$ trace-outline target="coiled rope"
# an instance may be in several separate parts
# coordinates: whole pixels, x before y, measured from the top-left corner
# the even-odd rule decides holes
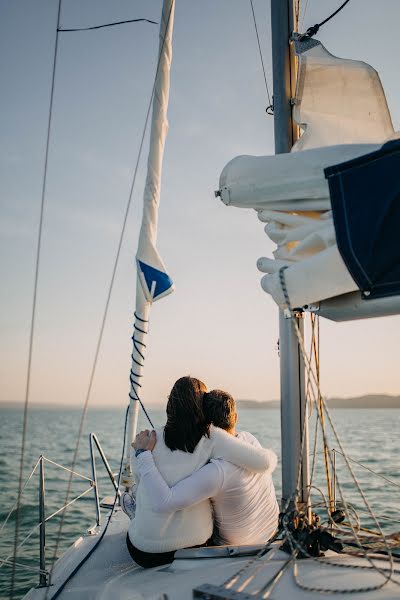
[[[339,478],[335,478],[346,516],[355,541],[366,560],[370,563],[371,567],[356,565],[348,565],[337,562],[323,562],[327,565],[344,568],[359,569],[374,569],[384,577],[384,582],[371,586],[366,586],[361,588],[341,589],[335,589],[306,586],[298,579],[298,566],[294,567],[293,574],[296,582],[302,589],[323,593],[360,593],[380,589],[390,581],[394,572],[393,559],[389,545],[375,514],[370,505],[354,473],[320,389],[319,381],[305,351],[304,340],[296,320],[294,317],[286,285],[284,273],[286,266],[279,269],[279,278],[287,310],[290,314],[291,320],[306,367],[309,371],[313,385],[311,389],[315,404],[320,397],[323,409],[335,438],[339,446],[349,472],[360,496],[377,528],[382,539],[389,558],[390,570],[383,569],[374,563],[363,546],[350,518],[348,503],[344,497]],[[313,557],[298,543],[289,530],[287,523],[283,518],[283,523],[286,536],[292,548],[293,562],[296,566],[297,552],[301,552],[313,560],[320,562],[317,557]],[[300,481],[300,472],[303,453],[304,430],[302,440],[302,446],[299,459],[298,472],[298,488]],[[325,445],[328,446],[325,429],[321,429]],[[329,459],[333,470],[332,457],[328,452]],[[297,489],[295,495],[299,495]],[[319,418],[319,412],[316,417]]]

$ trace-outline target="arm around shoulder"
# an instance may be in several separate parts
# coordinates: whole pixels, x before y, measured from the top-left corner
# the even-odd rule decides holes
[[[178,511],[199,503],[215,495],[220,491],[223,481],[223,476],[216,465],[211,463],[207,464],[191,475],[170,487],[168,485],[158,470],[154,462],[151,452],[144,452],[138,456],[138,468],[141,475],[141,484],[145,487],[149,501],[153,510],[161,513]]]
[[[210,438],[212,442],[212,457],[224,459],[236,465],[254,472],[261,472],[268,471],[272,472],[275,468],[277,463],[277,458],[275,453],[271,450],[260,447],[259,448],[240,440],[221,429],[211,426],[210,431]]]

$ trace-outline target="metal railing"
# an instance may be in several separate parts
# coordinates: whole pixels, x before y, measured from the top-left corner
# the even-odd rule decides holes
[[[99,526],[101,521],[100,503],[99,498],[97,476],[96,464],[94,450],[94,446],[96,446],[109,477],[114,487],[115,492],[117,492],[120,499],[121,493],[118,487],[117,482],[112,472],[106,457],[98,439],[95,433],[89,433],[89,443],[91,460],[92,476],[92,481],[95,499],[96,517],[96,525]]]
[[[95,450],[97,450],[107,473],[120,499],[121,493],[118,488],[117,481],[111,469],[102,447],[95,433],[89,433],[89,444],[92,474],[92,478],[86,476],[73,470],[73,474],[86,480],[90,483],[90,487],[56,511],[47,517],[45,511],[45,474],[44,463],[47,462],[67,471],[72,471],[70,469],[41,455],[24,485],[23,491],[39,466],[39,521],[18,545],[19,549],[39,529],[39,569],[18,563],[14,566],[39,573],[39,587],[45,587],[49,585],[49,572],[46,568],[46,523],[69,506],[87,494],[93,489],[94,495],[96,515],[96,527],[100,525],[101,519],[98,482],[96,465]],[[333,511],[337,506],[337,486],[336,482],[337,454],[341,455],[340,451],[331,449],[332,463],[331,492]],[[354,459],[348,457],[349,460],[395,487],[399,488],[400,484],[362,464]],[[0,560],[0,566],[13,564],[12,553]],[[12,514],[17,509],[15,504],[0,528],[0,534]],[[380,514],[380,518],[400,522],[390,517]]]
[[[48,585],[48,575],[46,571],[45,548],[46,544],[45,533],[45,484],[44,463],[43,456],[40,456],[39,471],[39,525],[40,547],[40,552],[39,565],[40,569],[39,580],[39,587],[44,587]]]
[[[99,489],[96,465],[95,450],[97,450],[107,473],[119,498],[122,496],[118,486],[102,447],[95,433],[89,433],[89,444],[91,464],[92,478],[86,476],[61,465],[41,455],[36,463],[23,488],[23,490],[39,467],[39,490],[38,513],[38,523],[33,528],[18,545],[19,549],[39,529],[39,583],[38,587],[47,587],[49,584],[49,572],[46,568],[46,523],[79,499],[86,495],[93,489],[94,493],[96,516],[96,527],[100,525],[101,519],[99,495]],[[50,515],[46,517],[45,494],[45,472],[44,463],[47,462],[82,478],[90,482],[90,487],[56,511]],[[0,566],[14,564],[13,553],[11,553],[3,559],[0,559]],[[11,515],[16,509],[16,504],[11,510],[0,528],[0,532],[3,530]],[[37,568],[35,568],[15,562],[15,566],[38,572]]]

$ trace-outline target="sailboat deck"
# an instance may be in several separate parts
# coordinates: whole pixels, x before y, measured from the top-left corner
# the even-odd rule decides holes
[[[111,520],[105,536],[92,554],[65,586],[58,597],[72,600],[80,598],[102,600],[120,599],[139,600],[193,600],[193,589],[207,584],[217,587],[249,563],[252,557],[212,558],[178,558],[170,565],[145,570],[134,563],[127,550],[125,541],[129,520],[122,510],[117,509]],[[304,560],[299,562],[299,578],[302,583],[312,588],[353,589],[379,585],[383,577],[375,571],[342,568],[329,565],[330,561],[339,562],[348,567],[366,563],[360,559],[343,555],[331,554],[321,561]],[[399,600],[400,586],[393,582],[387,583],[382,589],[369,592],[329,594],[301,589],[294,580],[291,566],[279,581],[271,597],[300,600],[334,597],[341,599],[348,598],[358,598],[378,600]],[[101,532],[101,527],[96,535],[88,535],[76,541],[57,564],[53,576],[53,583],[48,598],[52,598],[69,575],[95,545]],[[253,575],[244,592],[251,597],[263,587],[288,559],[288,555],[280,551],[278,543],[263,560],[262,569],[250,569],[245,575]],[[25,598],[31,600],[43,600],[46,595],[46,588],[31,590]],[[382,568],[388,568],[388,562],[379,559],[376,563]],[[400,573],[394,578],[400,582]],[[237,598],[246,597],[239,594]]]

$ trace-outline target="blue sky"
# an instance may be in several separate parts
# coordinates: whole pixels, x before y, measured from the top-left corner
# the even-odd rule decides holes
[[[274,302],[260,289],[256,259],[271,255],[273,248],[254,212],[224,207],[213,196],[222,167],[237,154],[273,154],[273,120],[264,114],[267,102],[249,0],[177,0],[169,116],[170,128],[166,145],[160,215],[159,250],[176,284],[176,292],[153,306],[145,376],[144,401],[161,405],[176,377],[189,373],[204,380],[209,387],[223,387],[238,397],[265,400],[279,398],[278,317]],[[33,366],[32,401],[81,404],[85,394],[112,267],[154,75],[158,44],[158,27],[142,23],[91,32],[61,34],[51,143]],[[23,400],[35,256],[57,6],[55,0],[0,2],[0,74],[2,83],[0,171],[1,235],[1,338],[0,371],[2,402]],[[398,394],[397,354],[400,317],[343,324],[322,323],[322,389],[327,396],[347,396],[376,392]],[[365,60],[378,69],[385,89],[395,128],[400,130],[397,42],[400,8],[396,0],[354,0],[320,32],[318,37],[334,55]],[[123,405],[127,399],[135,289],[135,256],[147,154],[146,145],[136,186],[91,403]],[[160,20],[161,1],[103,0],[63,0],[62,23],[64,27],[86,26],[139,17]],[[269,2],[254,1],[269,80],[271,86]],[[338,6],[339,2],[309,0],[304,28],[323,19]]]

